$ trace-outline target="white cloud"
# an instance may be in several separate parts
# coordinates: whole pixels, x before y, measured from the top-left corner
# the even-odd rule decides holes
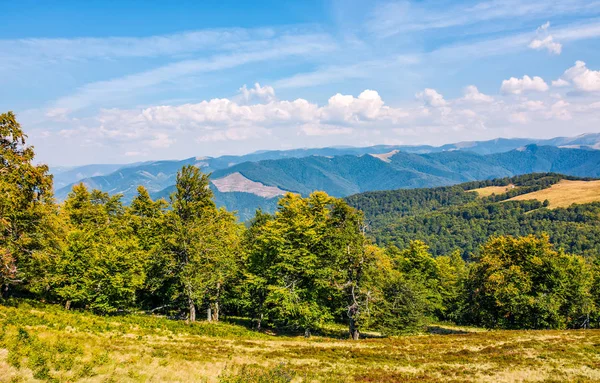
[[[491,96],[481,93],[476,86],[472,85],[468,85],[464,90],[464,95],[463,100],[473,102],[489,103],[495,100]]]
[[[275,93],[274,88],[270,86],[266,86],[262,87],[259,83],[255,83],[254,87],[249,89],[244,85],[239,89],[241,101],[246,103],[257,100],[261,102],[270,102],[275,100]]]
[[[525,124],[529,122],[530,120],[526,112],[519,112],[518,113],[514,113],[509,115],[509,121],[515,123],[521,124]]]
[[[545,109],[545,105],[543,101],[537,100],[529,100],[521,104],[522,108],[527,110],[530,111],[537,111]]]
[[[501,92],[505,94],[512,94],[519,95],[523,93],[530,92],[546,92],[549,88],[545,81],[541,77],[535,76],[532,78],[526,75],[521,79],[513,77],[507,80],[503,80],[501,87]]]
[[[340,127],[333,125],[306,124],[303,124],[300,129],[304,135],[311,136],[322,136],[341,135],[353,133],[353,129],[346,127]]]
[[[154,134],[152,139],[148,140],[147,142],[150,147],[155,148],[167,148],[171,146],[175,141],[174,139],[170,138],[168,134],[159,132]]]
[[[550,26],[550,22],[548,21],[542,25],[539,28],[538,26],[537,32],[544,32],[548,30]]]
[[[528,47],[535,50],[539,50],[546,49],[550,53],[560,55],[562,49],[562,45],[554,40],[553,36],[549,34],[548,30],[550,26],[550,22],[548,21],[536,30],[538,37],[531,41]]]
[[[542,39],[534,39],[529,45],[529,47],[535,50],[540,50],[545,49],[549,52],[558,55],[562,52],[562,44],[554,41],[552,36],[548,36]]]
[[[566,87],[571,85],[569,82],[561,78],[552,81],[552,86],[555,87]]]
[[[548,115],[549,118],[561,120],[572,120],[572,115],[569,109],[571,105],[567,101],[561,100],[553,104]]]
[[[129,57],[154,57],[195,52],[210,48],[212,49],[229,50],[244,44],[271,38],[277,32],[273,29],[269,28],[252,29],[233,28],[227,29],[202,30],[144,37],[114,37],[92,38],[85,37],[79,38],[31,38],[7,40],[0,40],[0,49],[12,56],[26,57],[34,55],[43,60],[66,60]]]
[[[196,141],[200,142],[233,141],[242,141],[254,138],[262,137],[270,135],[270,131],[268,129],[257,127],[247,127],[243,128],[231,128],[223,130],[213,132],[201,135],[197,137]]]
[[[284,36],[273,39],[250,50],[242,50],[206,58],[186,60],[172,63],[146,71],[110,80],[91,83],[79,88],[75,93],[56,100],[50,107],[69,110],[71,112],[102,102],[110,102],[115,98],[130,96],[141,90],[182,77],[200,73],[208,73],[233,68],[247,64],[274,60],[292,56],[303,56],[322,53],[334,49],[335,45],[327,35],[317,34],[306,34],[308,35]]]
[[[583,61],[577,61],[574,66],[566,70],[562,77],[561,81],[570,81],[577,90],[584,92],[596,92],[600,91],[600,71],[590,70]]]
[[[468,86],[460,98],[446,99],[434,89],[428,88],[417,94],[418,100],[395,106],[387,105],[376,90],[365,90],[356,96],[337,93],[321,105],[301,98],[293,100],[273,100],[266,103],[220,98],[179,105],[166,105],[137,109],[105,109],[92,118],[66,120],[58,113],[55,121],[61,130],[42,140],[62,145],[66,137],[75,144],[69,146],[68,151],[77,150],[92,152],[91,147],[100,147],[96,152],[106,153],[114,149],[116,159],[147,155],[162,159],[168,153],[175,153],[176,158],[197,155],[213,155],[227,149],[224,153],[243,152],[260,149],[304,146],[355,145],[369,141],[373,143],[394,142],[438,144],[463,140],[488,139],[500,136],[557,136],[564,132],[565,121],[569,119],[569,127],[575,134],[587,131],[600,123],[597,106],[589,97],[557,100],[547,93],[537,94],[535,99],[527,99],[525,95],[495,101],[478,91],[475,86]],[[260,94],[269,86],[255,86]]]
[[[367,27],[370,32],[380,37],[388,37],[400,34],[427,30],[444,29],[449,29],[454,27],[481,24],[485,25],[495,21],[517,18],[521,20],[535,19],[555,15],[581,14],[586,15],[597,13],[597,3],[584,0],[554,1],[538,0],[532,0],[525,2],[518,0],[511,0],[497,1],[491,0],[474,3],[470,2],[464,3],[454,2],[449,6],[441,6],[425,2],[389,1],[378,2],[367,23]],[[474,28],[474,34],[478,29]]]
[[[423,101],[427,105],[434,107],[441,107],[446,106],[447,103],[443,96],[434,89],[426,88],[424,91],[420,92],[415,95],[416,98]]]

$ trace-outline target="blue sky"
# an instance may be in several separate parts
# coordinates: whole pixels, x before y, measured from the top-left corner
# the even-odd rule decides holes
[[[339,145],[410,144],[434,144],[505,137],[540,137],[567,136],[600,131],[600,1],[567,0],[559,1],[538,0],[428,1],[183,1],[179,2],[137,1],[67,1],[47,3],[23,0],[1,3],[4,23],[0,23],[0,110],[15,110],[41,161],[56,165],[110,163],[247,153],[256,150]]]

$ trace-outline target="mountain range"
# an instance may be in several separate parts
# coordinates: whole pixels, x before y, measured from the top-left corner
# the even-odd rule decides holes
[[[257,207],[270,212],[274,210],[279,197],[288,191],[306,195],[315,190],[323,190],[337,198],[368,191],[445,186],[475,180],[482,180],[536,172],[556,172],[575,176],[600,177],[600,149],[600,134],[587,134],[573,138],[563,137],[545,140],[529,139],[498,139],[487,141],[457,143],[440,146],[397,146],[383,145],[359,148],[351,147],[336,147],[313,149],[298,149],[282,151],[263,151],[241,156],[194,157],[179,161],[152,161],[122,165],[89,165],[71,168],[53,168],[57,200],[64,200],[75,183],[83,182],[89,187],[115,194],[121,193],[126,204],[135,196],[137,185],[144,185],[155,198],[167,198],[173,189],[177,172],[183,165],[194,165],[211,174],[211,187],[214,191],[217,204],[237,212],[242,220],[251,219]]]

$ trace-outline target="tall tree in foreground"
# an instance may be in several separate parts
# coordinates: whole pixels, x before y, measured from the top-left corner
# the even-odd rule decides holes
[[[48,173],[48,167],[44,165],[33,165],[34,151],[33,147],[26,145],[26,137],[13,112],[8,112],[0,115],[0,282],[3,294],[7,291],[10,285],[21,282],[26,282],[28,278],[27,268],[31,261],[31,254],[35,251],[51,245],[52,237],[46,234],[52,225],[52,216],[56,214],[52,202],[52,178]]]
[[[375,247],[369,245],[362,232],[363,227],[362,216],[344,202],[319,191],[306,198],[290,193],[283,197],[274,216],[258,215],[246,236],[246,242],[249,246],[247,281],[255,316],[261,318],[266,315],[275,326],[303,329],[306,336],[325,322],[340,314],[348,319],[350,335],[357,340],[361,326],[366,322],[369,301],[373,295],[368,287],[377,260]]]
[[[219,320],[221,296],[226,284],[234,274],[237,265],[236,258],[240,256],[239,245],[239,231],[234,216],[222,209],[217,209],[213,200],[213,194],[209,186],[209,177],[194,166],[187,166],[182,168],[177,177],[176,190],[171,197],[172,210],[166,217],[167,235],[165,249],[174,259],[174,273],[177,277],[181,297],[185,301],[190,321],[196,321],[196,308],[203,305],[207,307],[207,320]]]
[[[331,271],[333,286],[342,297],[340,304],[344,311],[348,321],[348,328],[350,337],[355,340],[359,339],[361,329],[367,326],[370,320],[370,306],[379,305],[382,298],[380,292],[382,270],[389,269],[389,262],[386,262],[385,255],[379,248],[371,244],[364,234],[365,226],[362,213],[351,207],[345,201],[338,199],[331,199],[331,210],[326,224],[328,228],[327,239],[327,250],[330,255]]]

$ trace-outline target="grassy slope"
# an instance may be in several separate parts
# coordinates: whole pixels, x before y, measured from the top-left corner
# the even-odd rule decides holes
[[[510,189],[514,187],[514,185],[509,185],[507,186],[491,186],[475,189],[469,190],[467,191],[476,192],[479,196],[480,197],[487,197],[492,195],[493,194],[498,195],[503,194],[510,190]]]
[[[576,203],[581,204],[600,201],[600,181],[578,181],[562,180],[557,184],[553,185],[549,188],[530,193],[517,196],[509,200],[531,200],[535,199],[543,202],[546,198],[550,203],[549,208],[566,207]]]
[[[0,382],[35,381],[34,377],[64,381],[106,382],[170,381],[247,382],[325,381],[329,382],[442,381],[502,381],[545,380],[549,381],[600,380],[600,331],[527,331],[461,332],[445,335],[421,335],[354,341],[316,336],[308,340],[300,337],[277,337],[248,331],[243,327],[230,324],[216,324],[199,323],[192,325],[148,316],[99,317],[84,313],[70,312],[51,306],[33,307],[22,303],[18,308],[0,306]]]

